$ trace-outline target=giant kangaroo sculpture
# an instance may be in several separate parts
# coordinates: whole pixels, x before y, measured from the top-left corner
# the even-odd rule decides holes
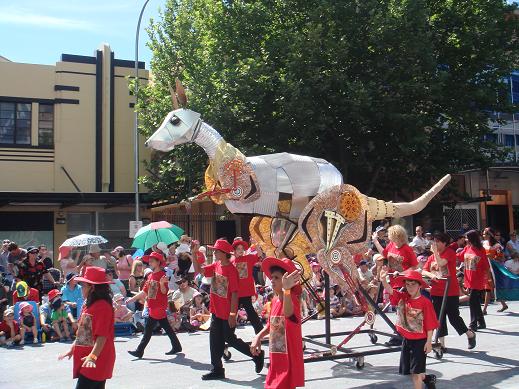
[[[162,124],[145,144],[151,148],[166,152],[179,145],[192,142],[201,146],[209,157],[210,163],[205,175],[207,190],[202,195],[209,196],[217,203],[224,203],[231,213],[256,215],[250,226],[251,234],[268,255],[288,256],[298,263],[303,270],[303,278],[308,279],[312,274],[304,254],[317,253],[320,264],[337,284],[355,290],[358,275],[353,259],[354,254],[365,252],[371,233],[371,222],[389,217],[402,217],[420,212],[429,202],[450,180],[450,174],[444,177],[426,193],[412,202],[398,203],[388,202],[361,194],[355,187],[343,184],[342,175],[332,164],[322,159],[286,153],[247,157],[223,139],[218,132],[202,120],[200,114],[185,108],[179,108],[178,99],[185,105],[187,101],[182,85],[177,80],[176,91],[171,91],[174,110],[167,115]]]

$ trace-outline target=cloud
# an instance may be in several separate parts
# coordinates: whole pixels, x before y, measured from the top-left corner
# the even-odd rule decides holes
[[[71,30],[93,31],[97,30],[94,24],[81,20],[51,16],[26,12],[10,10],[0,10],[0,22],[10,24],[18,25],[37,26],[41,28],[47,28]]]

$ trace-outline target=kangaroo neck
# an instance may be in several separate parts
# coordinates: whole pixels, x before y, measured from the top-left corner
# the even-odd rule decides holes
[[[214,159],[215,157],[218,146],[221,142],[224,142],[223,137],[213,128],[205,122],[201,122],[201,124],[193,140],[193,142],[203,148],[210,159]]]

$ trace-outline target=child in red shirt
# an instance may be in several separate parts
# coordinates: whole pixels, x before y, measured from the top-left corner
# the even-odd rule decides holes
[[[256,369],[256,373],[260,373],[264,365],[264,353],[253,356],[250,350],[250,345],[246,343],[235,335],[236,319],[237,321],[239,278],[238,272],[231,262],[233,248],[225,239],[219,239],[210,248],[214,250],[215,262],[203,267],[196,261],[192,262],[196,272],[212,278],[210,298],[210,311],[212,315],[210,331],[210,343],[211,363],[214,369],[209,373],[202,376],[202,380],[217,380],[225,378],[225,372],[222,361],[226,343],[253,359]],[[192,253],[197,254],[199,246],[194,244]]]
[[[59,360],[73,357],[73,377],[78,379],[76,389],[97,388],[104,388],[107,379],[111,378],[115,362],[114,331],[114,315],[112,305],[112,296],[110,286],[111,281],[107,279],[105,269],[99,267],[91,266],[85,269],[84,276],[75,278],[82,285],[82,292],[85,302],[80,317],[76,339],[68,352],[59,356]]]
[[[302,289],[299,283],[301,274],[290,259],[279,259],[271,257],[265,259],[262,265],[262,270],[272,282],[272,287],[276,295],[272,303],[271,313],[266,327],[256,336],[251,344],[251,352],[255,355],[259,355],[261,348],[261,339],[269,333],[270,357],[270,364],[265,383],[265,389],[291,389],[304,386],[304,366],[302,342],[301,315],[300,301]]]
[[[167,264],[163,255],[157,252],[152,252],[149,257],[149,264],[152,271],[145,283],[142,291],[133,297],[127,300],[127,304],[138,300],[142,298],[146,298],[149,313],[149,317],[146,321],[143,338],[135,351],[128,351],[129,354],[137,358],[142,358],[145,349],[151,338],[154,329],[157,323],[164,329],[170,340],[172,348],[166,355],[172,355],[182,351],[181,345],[167,318],[167,314],[168,302],[167,298],[168,288],[168,280],[163,269]]]
[[[14,319],[14,312],[13,308],[9,307],[4,312],[4,320],[0,324],[0,345],[4,345],[11,346],[16,343],[19,343],[22,339],[20,334],[19,327],[18,323]]]
[[[421,274],[413,270],[407,270],[402,277],[397,278],[394,283],[395,288],[405,286],[406,292],[400,292],[392,288],[387,281],[387,269],[385,265],[380,275],[384,288],[390,295],[391,304],[397,306],[397,322],[396,327],[398,332],[403,338],[399,372],[403,375],[410,375],[415,389],[421,389],[423,384],[429,389],[435,389],[436,375],[425,375],[426,367],[426,354],[432,351],[432,331],[438,327],[438,321],[431,301],[421,294],[421,288],[428,288],[427,284],[423,280]]]
[[[239,302],[239,306],[244,308],[247,314],[247,318],[251,323],[257,335],[263,328],[263,326],[259,317],[253,307],[251,297],[257,295],[253,273],[254,265],[260,261],[258,254],[252,254],[244,255],[246,250],[248,249],[248,244],[240,238],[235,238],[232,245],[234,249],[234,255],[232,262],[238,271],[239,279],[239,287],[238,292]],[[258,245],[257,249],[260,249]]]

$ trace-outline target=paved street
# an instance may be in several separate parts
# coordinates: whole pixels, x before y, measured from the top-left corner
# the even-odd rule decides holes
[[[170,349],[166,336],[153,336],[143,360],[134,360],[125,352],[136,347],[140,337],[116,339],[117,359],[113,379],[109,381],[107,387],[136,389],[153,388],[232,388],[245,387],[262,388],[266,369],[259,376],[255,374],[253,364],[233,350],[232,360],[226,364],[227,381],[204,384],[199,377],[209,369],[208,333],[179,334],[185,353],[169,358],[163,354]],[[509,311],[501,314],[496,312],[500,305],[490,305],[486,330],[478,332],[478,347],[471,353],[466,348],[466,338],[453,335],[454,330],[449,327],[450,334],[447,339],[448,352],[442,360],[428,358],[428,371],[438,376],[437,388],[519,388],[519,364],[517,351],[519,343],[519,312],[519,302],[511,302]],[[0,388],[4,389],[35,388],[73,388],[70,361],[57,362],[57,355],[67,349],[69,345],[53,343],[39,347],[27,346],[23,349],[0,349],[0,359],[1,363]],[[372,389],[409,388],[410,382],[397,374],[399,357],[398,352],[366,357],[364,370],[357,370],[351,361],[345,360],[306,364],[306,387],[322,389],[324,385],[336,388],[368,388]],[[360,318],[333,320],[332,331],[350,331]],[[324,331],[324,321],[313,321],[304,325],[304,334],[317,334]],[[362,333],[353,339],[350,347],[362,347],[371,348],[368,336]],[[249,327],[238,329],[238,335],[247,341],[252,337],[252,331]],[[375,328],[386,332],[389,327],[378,317]],[[466,320],[469,314],[468,308],[462,307],[462,315]],[[334,338],[334,343],[339,343],[343,338]],[[385,341],[385,337],[379,337],[379,342]],[[389,316],[394,320],[394,313]]]

